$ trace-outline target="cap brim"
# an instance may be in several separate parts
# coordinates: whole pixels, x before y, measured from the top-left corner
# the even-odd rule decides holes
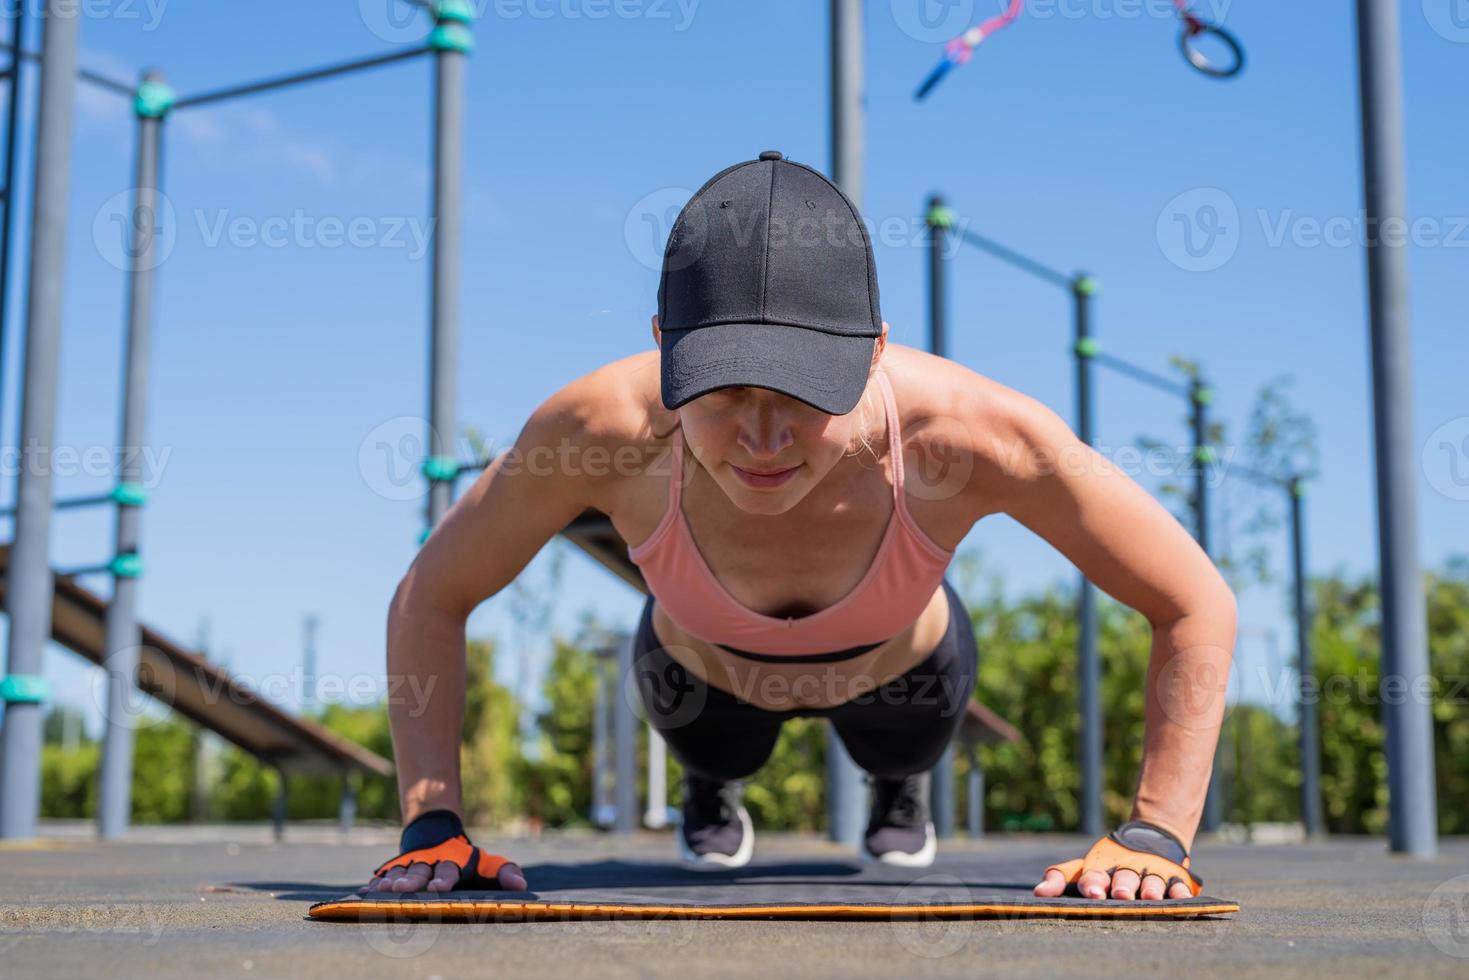
[[[854,409],[866,388],[875,338],[868,336],[846,336],[776,324],[736,323],[662,332],[661,391],[665,407],[672,410],[702,395],[728,387],[757,387],[781,392],[831,415],[845,415]]]

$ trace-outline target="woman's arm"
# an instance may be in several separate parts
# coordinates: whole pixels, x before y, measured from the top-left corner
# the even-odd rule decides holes
[[[1127,475],[1079,440],[1056,414],[1033,400],[1009,392],[998,415],[1005,421],[990,438],[1008,442],[1000,508],[1056,547],[1099,588],[1146,616],[1154,631],[1148,672],[1142,769],[1132,817],[1162,827],[1190,847],[1201,814],[1225,706],[1225,690],[1235,641],[1236,611],[1234,595],[1209,558],[1173,516]],[[1114,881],[1109,891],[1101,882],[1079,882],[1084,895],[1095,885],[1118,897],[1135,897],[1136,880]]]
[[[548,541],[589,506],[598,506],[611,474],[593,477],[580,459],[591,445],[603,442],[597,431],[606,427],[607,411],[599,411],[584,378],[546,401],[527,422],[513,448],[496,459],[433,531],[397,588],[389,609],[387,640],[390,721],[404,823],[434,809],[461,813],[460,750],[465,703],[466,620],[475,607],[510,583]]]

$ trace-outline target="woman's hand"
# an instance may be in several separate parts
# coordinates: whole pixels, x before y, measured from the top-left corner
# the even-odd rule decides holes
[[[1135,820],[1124,824],[1111,834],[1095,843],[1084,858],[1076,859],[1048,868],[1043,881],[1035,886],[1034,893],[1039,897],[1059,897],[1073,883],[1083,899],[1153,900],[1194,898],[1201,891],[1202,881],[1190,871],[1190,858],[1185,847],[1172,833],[1158,826]]]
[[[358,894],[419,892],[448,892],[456,889],[526,891],[527,882],[519,866],[498,855],[486,854],[469,841],[458,815],[448,810],[435,810],[420,816],[405,827],[400,842],[400,854],[377,868],[371,881]]]

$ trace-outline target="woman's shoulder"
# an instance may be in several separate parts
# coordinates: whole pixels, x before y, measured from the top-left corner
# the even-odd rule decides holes
[[[909,347],[891,344],[881,360],[894,392],[906,457],[911,480],[935,480],[942,485],[929,488],[926,496],[941,499],[968,490],[987,500],[1025,468],[1032,431],[1055,415],[1047,406],[1017,390],[955,362]],[[922,487],[913,490],[925,496]]]
[[[658,351],[646,351],[616,360],[572,380],[551,395],[537,411],[538,415],[555,417],[559,422],[558,428],[586,447],[597,446],[613,450],[624,447],[647,448],[666,441],[677,423],[677,415],[664,409],[661,401]]]

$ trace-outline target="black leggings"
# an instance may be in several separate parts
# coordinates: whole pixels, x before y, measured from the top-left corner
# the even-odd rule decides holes
[[[946,580],[942,585],[949,600],[950,620],[944,636],[930,654],[907,673],[833,707],[769,712],[694,676],[663,649],[652,626],[653,598],[646,602],[634,644],[633,672],[649,722],[660,733],[686,770],[705,778],[725,781],[749,777],[769,759],[785,719],[796,717],[829,717],[850,755],[861,768],[879,778],[892,779],[928,771],[937,763],[961,724],[975,685],[977,650],[971,623],[964,605]],[[803,687],[813,695],[841,691],[852,679],[839,665],[817,657],[808,663],[809,672],[788,683],[780,677],[766,678],[798,698]]]

